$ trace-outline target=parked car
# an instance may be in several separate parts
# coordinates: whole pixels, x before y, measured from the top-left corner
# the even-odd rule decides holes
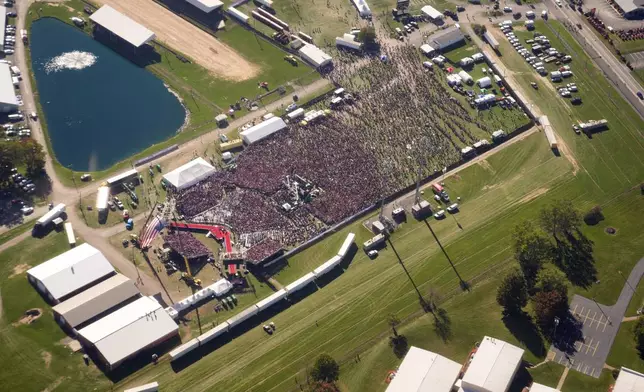
[[[34,209],[35,208],[26,206],[21,208],[21,212],[25,215],[29,215],[34,212]]]
[[[288,105],[286,109],[287,112],[290,112],[296,109],[297,107],[298,106],[294,103],[293,103],[289,105]]]
[[[378,251],[376,250],[372,250],[368,252],[367,255],[370,259],[373,259],[377,257],[378,255]]]
[[[434,214],[434,218],[437,219],[443,219],[445,216],[445,211],[443,210],[439,210]]]
[[[644,100],[644,94],[640,91],[639,91],[636,93],[638,97],[642,100]]]
[[[507,6],[503,8],[503,11],[507,13],[511,13],[512,12],[512,8],[511,7],[507,7]]]
[[[454,203],[446,208],[446,210],[450,213],[454,213],[458,211],[459,210],[459,206],[458,203]]]
[[[86,173],[82,175],[81,175],[80,179],[85,182],[86,181],[92,180],[91,179],[91,174]]]

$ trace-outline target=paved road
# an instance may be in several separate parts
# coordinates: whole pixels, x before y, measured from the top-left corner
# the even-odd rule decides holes
[[[554,361],[575,370],[595,378],[599,378],[616,336],[618,332],[626,310],[634,294],[633,288],[637,287],[644,273],[644,258],[642,258],[632,270],[624,286],[616,303],[611,306],[599,304],[592,300],[576,294],[573,298],[570,307],[574,319],[567,321],[562,321],[556,332],[557,343],[549,349],[555,353]]]
[[[580,44],[613,85],[644,119],[644,102],[636,96],[636,92],[643,89],[638,82],[631,74],[630,70],[610,52],[603,42],[590,30],[590,27],[585,27],[581,30],[576,30],[571,34]],[[567,21],[575,25],[579,23],[583,23],[583,16],[567,7],[557,7],[552,0],[545,0],[551,15],[562,21]]]

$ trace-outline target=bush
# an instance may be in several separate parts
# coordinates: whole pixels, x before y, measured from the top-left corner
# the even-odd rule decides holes
[[[640,317],[633,328],[633,332],[635,341],[639,354],[640,358],[644,359],[644,318]]]
[[[330,383],[337,381],[339,377],[339,365],[330,355],[326,354],[321,354],[316,360],[311,373],[312,378],[316,381],[320,381]]]
[[[587,225],[592,226],[597,224],[601,221],[605,219],[600,206],[598,205],[597,205],[584,215],[584,221]]]
[[[474,31],[477,36],[483,36],[483,34],[487,31],[486,26],[478,24],[473,24],[472,27]]]

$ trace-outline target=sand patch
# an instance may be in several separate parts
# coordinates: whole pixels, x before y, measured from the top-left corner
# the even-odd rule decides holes
[[[483,159],[483,160],[478,161],[478,163],[483,169],[492,173],[492,174],[496,174],[496,172],[487,160]]]
[[[51,392],[55,390],[64,380],[66,378],[62,377],[60,377],[58,378],[46,388],[43,390],[41,391],[44,392]]]
[[[25,325],[33,323],[35,320],[39,319],[42,315],[42,309],[38,308],[28,309],[24,314],[24,315],[18,322],[14,323],[14,326]]]
[[[579,172],[580,168],[580,166],[578,162],[566,144],[561,137],[558,137],[557,140],[559,149],[561,154],[570,162],[573,167],[573,171],[572,174],[575,175]]]
[[[24,273],[31,268],[30,267],[30,266],[26,264],[19,264],[15,266],[14,266],[12,275],[9,276],[9,278],[12,278],[16,276],[20,275]]]
[[[46,351],[41,352],[41,356],[43,360],[45,362],[45,366],[48,370],[49,369],[52,359],[52,354]]]
[[[549,189],[547,188],[538,188],[534,190],[525,195],[525,196],[518,201],[521,205],[522,204],[529,202],[546,193]]]

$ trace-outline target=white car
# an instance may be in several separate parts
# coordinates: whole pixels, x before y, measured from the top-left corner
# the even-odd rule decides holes
[[[503,11],[507,13],[511,13],[512,12],[512,8],[510,7],[506,7],[508,6],[504,7]]]
[[[290,112],[296,109],[297,107],[298,106],[294,103],[293,103],[289,105],[288,105],[286,109],[287,112]]]
[[[23,207],[22,209],[21,207],[21,212],[25,215],[29,215],[34,212],[34,208],[32,207]]]
[[[36,121],[38,118],[38,116],[36,112],[31,112],[30,115],[29,115],[32,120]]]
[[[453,213],[457,211],[458,211],[459,207],[458,203],[454,203],[446,208],[446,209],[449,213]]]
[[[445,216],[445,211],[443,210],[439,210],[434,214],[434,218],[437,219],[443,219]]]
[[[562,7],[562,4],[560,0],[556,0],[555,3],[556,1],[557,6]]]
[[[372,250],[367,253],[368,257],[372,259],[378,256],[378,251],[376,250]]]

